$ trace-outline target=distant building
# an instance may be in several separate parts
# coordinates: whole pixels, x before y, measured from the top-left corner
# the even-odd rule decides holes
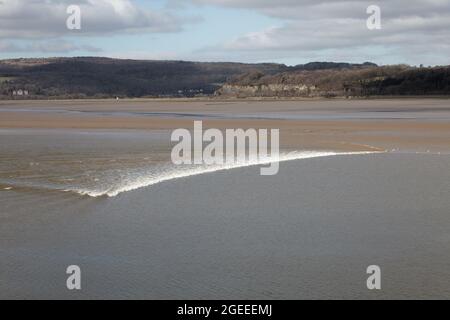
[[[12,96],[27,96],[29,95],[29,91],[28,90],[24,90],[20,89],[18,90],[14,90],[12,94],[14,95]]]

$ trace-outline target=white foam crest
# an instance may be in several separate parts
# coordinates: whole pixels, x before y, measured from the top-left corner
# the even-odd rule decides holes
[[[296,151],[296,152],[281,154],[279,158],[275,161],[269,158],[262,160],[248,161],[244,163],[240,163],[198,167],[186,169],[187,168],[174,167],[174,169],[167,172],[162,172],[156,175],[153,173],[146,175],[142,175],[121,181],[120,185],[113,186],[105,190],[64,190],[67,191],[73,191],[81,195],[84,195],[92,197],[103,197],[101,196],[115,197],[119,194],[158,184],[167,181],[215,172],[253,166],[268,165],[272,163],[314,158],[349,155],[363,155],[380,153],[382,152],[345,152],[311,151],[304,151],[300,152]]]

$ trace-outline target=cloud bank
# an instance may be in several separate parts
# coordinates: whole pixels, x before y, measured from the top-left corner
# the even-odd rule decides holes
[[[287,61],[306,62],[310,60],[327,60],[357,62],[369,60],[379,63],[450,64],[450,0],[379,0],[375,1],[335,0],[159,0],[158,10],[141,2],[130,0],[0,0],[0,52],[39,52],[43,53],[102,52],[94,43],[90,46],[79,44],[87,42],[79,40],[97,37],[105,39],[113,35],[118,37],[118,49],[127,46],[127,34],[140,35],[158,34],[164,49],[149,50],[150,45],[143,43],[141,48],[133,47],[134,54],[140,56],[155,56],[155,51],[171,52],[170,57],[195,60],[230,60],[248,62],[271,61],[282,62]],[[202,21],[201,15],[207,15],[210,8],[217,9],[225,8],[239,16],[238,12],[244,10],[257,13],[256,17],[238,23],[253,31],[236,34],[233,38],[211,37],[208,47],[198,44],[191,54],[180,55],[180,47],[176,42],[164,43],[164,35],[181,33],[188,24]],[[82,29],[73,31],[66,29],[67,7],[73,4],[80,5],[82,13]],[[366,25],[367,15],[366,8],[371,5],[377,5],[381,8],[382,30],[369,30]],[[271,24],[263,28],[254,19],[258,17],[270,17]],[[185,12],[196,12],[199,16],[189,17]],[[207,30],[209,26],[206,21],[201,27]],[[120,56],[125,56],[126,52],[118,50]],[[196,46],[194,33],[192,48]],[[252,30],[252,24],[258,26]],[[183,37],[189,36],[189,31]]]
[[[79,5],[82,13],[82,28],[78,33],[89,35],[103,35],[108,33],[131,32],[143,32],[158,33],[179,31],[184,21],[180,18],[169,13],[161,11],[152,11],[141,8],[136,3],[129,0],[85,0],[81,1],[67,0],[0,0],[0,38],[38,38],[53,37],[70,34],[70,30],[66,29],[66,21],[69,16],[66,11],[69,5]]]
[[[432,60],[449,64],[450,48],[450,0],[390,0],[368,1],[338,0],[331,1],[313,0],[280,0],[276,2],[269,0],[190,0],[191,4],[199,6],[213,5],[231,8],[252,10],[276,19],[279,23],[265,29],[245,34],[218,45],[207,48],[211,53],[228,52],[238,52],[242,55],[255,55],[263,59],[274,57],[292,57],[296,56],[324,58],[329,57],[342,58],[351,57],[356,53],[360,56],[382,60],[391,57],[395,59],[416,62]],[[366,9],[372,4],[379,5],[382,13],[382,30],[369,30],[366,25],[368,16]]]

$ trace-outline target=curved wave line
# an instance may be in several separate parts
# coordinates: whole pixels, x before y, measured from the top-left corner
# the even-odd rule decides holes
[[[104,196],[111,197],[115,197],[122,193],[132,191],[164,182],[177,179],[210,173],[248,167],[263,165],[268,165],[273,163],[315,158],[336,156],[353,155],[364,155],[381,153],[385,152],[345,152],[306,151],[304,152],[293,152],[281,155],[276,161],[270,160],[257,161],[216,166],[202,167],[181,170],[177,170],[172,172],[164,173],[156,177],[141,177],[129,182],[126,182],[120,186],[113,187],[106,190],[88,190],[84,189],[68,190],[63,190],[66,192],[74,192],[84,196],[87,196],[95,198]]]

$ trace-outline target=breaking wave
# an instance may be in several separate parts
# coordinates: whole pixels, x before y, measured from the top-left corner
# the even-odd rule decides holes
[[[238,163],[230,165],[199,166],[190,168],[180,167],[174,166],[167,170],[156,172],[152,170],[136,173],[131,173],[127,176],[123,177],[116,183],[107,187],[88,188],[86,189],[81,188],[67,189],[62,191],[69,192],[75,192],[81,195],[97,198],[98,197],[115,197],[122,193],[127,192],[154,185],[167,181],[177,179],[215,172],[253,166],[268,165],[275,162],[272,160],[264,160],[262,161],[248,161],[244,163]],[[349,155],[363,155],[379,153],[381,152],[349,152],[345,153],[333,152],[304,151],[302,152],[293,152],[280,155],[278,162],[283,162],[304,159]]]

